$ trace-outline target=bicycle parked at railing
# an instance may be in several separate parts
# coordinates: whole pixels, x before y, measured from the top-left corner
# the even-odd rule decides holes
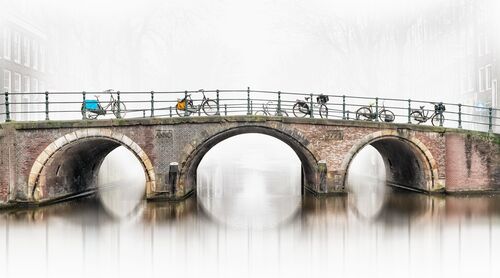
[[[420,109],[416,110],[412,110],[410,114],[410,119],[411,123],[416,124],[420,124],[426,122],[430,119],[433,126],[437,125],[442,126],[444,122],[445,118],[443,114],[446,109],[444,104],[442,102],[436,103],[434,103],[430,102],[435,105],[434,106],[434,112],[429,116],[430,111],[428,110],[424,110],[424,106],[420,106]]]
[[[393,112],[387,109],[386,110],[384,105],[382,105],[382,108],[378,113],[373,111],[373,103],[372,103],[367,106],[364,106],[360,108],[356,111],[356,120],[365,120],[372,121],[376,119],[377,117],[381,120],[379,121],[388,122],[392,122],[395,120],[395,116]]]
[[[217,101],[207,98],[203,89],[202,89],[197,92],[203,93],[203,97],[202,101],[200,105],[195,106],[191,97],[191,94],[187,94],[183,99],[178,99],[176,106],[176,113],[180,116],[188,116],[193,113],[198,113],[201,109],[205,115],[210,116],[216,115],[218,111],[217,110]]]
[[[308,115],[311,115],[312,111],[309,106],[308,100],[309,102],[310,97],[305,97],[304,100],[299,100],[297,99],[292,109],[293,114],[297,117],[304,117]],[[327,118],[328,116],[328,109],[326,105],[326,104],[329,100],[329,96],[321,94],[316,98],[316,104],[313,104],[313,108],[315,107],[319,108],[319,114],[321,118]]]
[[[87,99],[82,103],[81,112],[84,119],[97,119],[98,116],[102,116],[106,115],[109,110],[114,114],[116,118],[121,118],[125,116],[126,112],[126,107],[124,103],[114,98],[113,92],[112,88],[104,91],[105,92],[110,94],[110,100],[107,105],[103,107],[99,99],[100,95],[95,95],[95,99]]]
[[[268,103],[262,104],[262,106],[263,110],[256,111],[255,114],[255,115],[268,116],[283,116],[288,117],[288,113],[284,110],[276,108],[275,112],[274,110],[274,115],[271,113],[269,107],[274,103],[271,101],[266,102]]]

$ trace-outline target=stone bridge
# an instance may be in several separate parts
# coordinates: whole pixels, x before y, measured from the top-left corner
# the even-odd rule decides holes
[[[13,205],[21,203],[35,204],[48,202],[95,190],[98,170],[106,155],[118,146],[125,146],[141,161],[146,179],[146,195],[147,199],[162,198],[174,200],[183,198],[195,191],[197,166],[209,149],[220,142],[235,135],[247,133],[258,133],[270,135],[284,142],[294,150],[302,164],[304,188],[317,194],[346,193],[345,182],[351,160],[365,145],[371,145],[379,151],[385,161],[388,184],[407,187],[430,193],[475,192],[487,192],[500,191],[500,135],[447,128],[376,122],[350,121],[319,119],[247,116],[212,117],[153,118],[118,120],[74,121],[15,122],[0,124],[0,206]]]

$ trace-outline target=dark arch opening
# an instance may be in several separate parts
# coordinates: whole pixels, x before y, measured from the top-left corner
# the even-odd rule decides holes
[[[101,165],[110,152],[119,147],[124,145],[118,141],[105,137],[90,137],[83,138],[66,145],[55,151],[53,155],[46,162],[41,170],[32,192],[32,196],[37,188],[42,190],[42,200],[52,200],[82,193],[93,190],[97,188],[97,179]]]
[[[276,129],[259,126],[243,126],[226,130],[211,137],[198,145],[198,146],[187,158],[183,164],[180,174],[180,179],[184,184],[185,193],[192,192],[195,188],[196,184],[197,170],[198,166],[206,153],[215,145],[224,140],[237,135],[249,133],[257,133],[271,136],[280,140],[292,148],[301,162],[303,175],[302,184],[302,188],[314,188],[316,184],[316,177],[317,161],[311,152],[307,149],[306,144],[309,142],[302,142],[288,134]]]
[[[386,181],[388,185],[425,192],[429,192],[433,186],[433,176],[430,164],[422,150],[418,148],[415,144],[405,139],[391,136],[378,138],[366,144],[359,149],[358,152],[366,146],[370,145],[376,149],[380,154],[384,162],[386,175]],[[346,172],[349,173],[349,168],[353,159],[357,153],[352,157]]]

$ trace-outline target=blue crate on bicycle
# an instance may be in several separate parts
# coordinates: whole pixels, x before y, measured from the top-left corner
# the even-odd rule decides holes
[[[98,100],[85,100],[85,109],[90,110],[99,110],[99,104]]]

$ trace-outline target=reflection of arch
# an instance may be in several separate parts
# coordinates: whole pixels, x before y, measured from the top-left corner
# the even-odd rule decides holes
[[[382,157],[386,166],[387,179],[390,183],[418,189],[425,191],[435,191],[441,189],[438,180],[437,164],[428,148],[418,139],[410,135],[396,131],[379,131],[366,136],[357,142],[349,151],[343,161],[340,170],[347,175],[348,168],[356,154],[367,145],[371,145],[378,150]],[[344,177],[343,187],[345,187],[346,178]]]
[[[184,186],[185,193],[188,193],[194,189],[196,184],[196,177],[197,167],[206,153],[214,146],[225,139],[238,135],[248,133],[257,133],[269,135],[280,140],[292,148],[299,158],[301,162],[304,176],[304,186],[312,188],[316,185],[316,180],[317,160],[307,147],[308,141],[297,131],[283,131],[278,129],[261,126],[245,126],[236,127],[222,131],[200,142],[193,141],[190,145],[195,147],[191,150],[185,152],[181,158],[181,164],[179,181],[181,187]],[[289,134],[289,132],[293,132],[293,136]]]
[[[30,172],[28,182],[28,195],[32,200],[37,201],[44,199],[50,199],[82,192],[90,188],[95,187],[96,179],[100,166],[108,154],[117,147],[124,146],[134,154],[139,160],[143,167],[146,179],[146,193],[149,194],[155,186],[155,173],[151,162],[147,155],[142,148],[125,135],[105,129],[83,129],[64,135],[48,145],[35,161]]]

